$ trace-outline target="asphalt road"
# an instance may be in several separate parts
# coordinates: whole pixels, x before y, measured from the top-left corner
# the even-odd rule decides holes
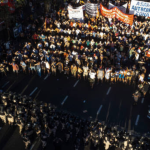
[[[44,75],[40,78],[36,75],[25,75],[21,73],[18,76],[14,74],[10,74],[6,77],[2,77],[0,80],[0,88],[4,91],[11,91],[25,95],[30,95],[34,99],[41,101],[52,103],[52,104],[57,106],[58,109],[61,109],[84,118],[90,118],[94,120],[97,119],[103,121],[107,124],[114,125],[119,125],[126,128],[128,130],[133,130],[137,132],[144,133],[149,131],[150,127],[150,121],[147,117],[148,105],[150,105],[149,99],[149,95],[148,93],[143,101],[142,97],[139,101],[137,106],[133,106],[133,99],[132,94],[135,89],[130,85],[126,85],[122,83],[110,84],[111,83],[96,84],[92,90],[90,87],[88,81],[79,80],[72,77],[68,79],[64,76],[59,77]],[[17,127],[11,127],[7,125],[3,125],[0,123],[3,127],[0,131],[0,149],[5,150],[15,149],[16,150],[24,150],[24,145],[19,134]],[[41,149],[35,145],[36,149]]]

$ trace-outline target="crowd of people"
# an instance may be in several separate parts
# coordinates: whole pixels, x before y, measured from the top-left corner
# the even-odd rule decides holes
[[[53,9],[44,16],[42,15],[34,19],[33,16],[27,20],[29,21],[25,27],[23,24],[23,30],[18,40],[19,41],[19,45],[17,49],[9,43],[2,49],[0,69],[2,74],[6,75],[12,65],[13,72],[19,73],[22,71],[32,73],[37,72],[41,78],[41,71],[43,74],[52,72],[55,76],[57,73],[64,74],[68,77],[71,75],[81,80],[82,76],[85,80],[89,79],[92,89],[96,79],[97,83],[104,81],[114,83],[118,81],[125,83],[134,84],[142,83],[148,81],[150,51],[150,37],[149,35],[150,29],[148,21],[139,21],[135,16],[134,22],[132,26],[121,22],[115,19],[108,19],[100,15],[98,18],[92,18],[85,13],[84,22],[80,21],[69,20],[66,8],[57,10]]]
[[[29,73],[30,74],[37,73],[40,78],[43,74],[61,75],[65,75],[67,79],[71,76],[80,80],[84,79],[90,82],[91,89],[93,88],[95,83],[100,84],[104,81],[113,84],[117,82],[121,82],[125,84],[133,84],[134,87],[139,89],[133,94],[136,106],[139,96],[145,96],[148,91],[150,77],[149,73],[150,59],[150,22],[145,19],[141,21],[139,17],[134,17],[133,25],[126,24],[116,19],[109,19],[100,15],[97,19],[87,15],[84,10],[84,21],[69,20],[67,9],[67,3],[59,8],[57,4],[53,5],[48,13],[42,13],[38,16],[36,15],[37,7],[34,1],[29,4],[32,13],[22,25],[22,31],[18,38],[0,46],[0,68],[1,76],[7,76],[11,70],[16,74],[23,73]],[[14,125],[18,125],[22,136],[25,143],[25,147],[28,148],[35,136],[40,137],[43,148],[46,146],[48,138],[53,137],[55,146],[59,149],[64,141],[67,142],[71,139],[74,139],[74,149],[76,150],[80,149],[81,145],[87,145],[90,141],[95,147],[103,143],[106,149],[112,146],[121,148],[122,149],[149,149],[150,147],[149,135],[139,136],[131,135],[123,129],[107,126],[102,123],[85,120],[70,114],[59,111],[49,104],[42,103],[38,104],[30,98],[13,93],[3,93],[1,99],[3,105],[0,106],[1,113],[0,116],[3,121]],[[64,132],[65,138],[61,138],[55,133],[60,132]],[[42,4],[37,8],[43,10],[44,6]],[[18,42],[17,46],[15,46],[14,42]]]
[[[84,119],[64,111],[57,110],[55,106],[51,105],[50,103],[38,102],[35,101],[25,95],[21,95],[16,93],[9,92],[7,93],[3,92],[1,96],[0,113],[0,117],[3,121],[3,122],[13,126],[19,126],[19,131],[22,137],[25,144],[25,149],[30,149],[31,146],[36,138],[40,139],[43,150],[48,145],[48,140],[52,139],[54,146],[56,150],[60,150],[64,145],[71,142],[73,146],[69,148],[71,149],[78,150],[90,144],[93,150],[101,146],[106,150],[112,147],[119,148],[123,150],[148,150],[150,147],[150,135],[149,133],[142,135],[142,136],[138,134],[133,132],[129,132],[125,129],[118,126],[111,126],[107,125],[103,122],[97,121],[99,120],[93,121]],[[62,134],[60,137],[60,132]]]

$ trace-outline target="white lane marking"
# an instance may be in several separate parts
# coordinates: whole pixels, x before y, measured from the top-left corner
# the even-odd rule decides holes
[[[68,97],[67,95],[63,101],[62,101],[61,105],[63,105],[67,99]]]
[[[34,92],[39,88],[37,86],[30,94],[29,96],[32,96]]]
[[[106,95],[108,95],[111,89],[111,87],[109,87],[109,88]]]
[[[31,147],[30,150],[32,150],[36,143],[36,140]]]
[[[97,112],[97,116],[99,114],[103,106],[104,105],[101,105],[98,110]]]
[[[50,74],[51,73],[47,74],[47,76],[43,79],[46,80],[47,79]]]
[[[34,99],[36,99],[40,92],[41,92],[41,88],[36,95]]]
[[[6,91],[7,93],[9,91],[12,86],[13,86],[16,81],[16,79],[9,87]]]
[[[135,123],[136,127],[138,124],[138,120],[139,122],[140,115],[138,115]]]
[[[9,82],[9,81],[5,83],[2,87],[3,89]]]
[[[110,101],[109,105],[106,118],[106,122],[108,119],[108,118],[110,111],[111,102]]]
[[[30,84],[26,85],[26,86],[21,93],[21,95],[22,95],[29,85]]]
[[[79,80],[77,80],[73,87],[74,87],[78,84]]]
[[[141,103],[144,103],[144,99],[143,97]]]
[[[34,75],[26,86],[21,93],[21,96],[23,94],[32,81],[35,77]]]

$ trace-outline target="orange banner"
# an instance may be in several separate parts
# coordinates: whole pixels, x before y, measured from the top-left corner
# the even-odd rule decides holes
[[[100,10],[102,15],[108,18],[116,18],[121,21],[128,24],[132,25],[133,23],[134,15],[129,15],[125,14],[122,12],[116,7],[112,8],[113,9],[108,9],[103,6],[100,4]]]

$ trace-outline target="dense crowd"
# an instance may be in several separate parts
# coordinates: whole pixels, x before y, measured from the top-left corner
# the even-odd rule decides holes
[[[90,144],[94,149],[98,148],[99,146],[103,146],[106,150],[112,147],[120,148],[123,150],[127,149],[130,150],[148,150],[150,147],[150,137],[149,133],[142,135],[142,136],[136,133],[132,132],[127,132],[126,129],[122,128],[118,126],[111,126],[107,125],[102,122],[98,121],[99,120],[94,121],[83,119],[79,117],[66,112],[57,110],[56,107],[50,104],[42,102],[37,102],[33,100],[25,95],[16,94],[16,93],[9,92],[7,93],[2,93],[1,97],[0,114],[0,118],[6,123],[12,125],[19,126],[19,131],[22,137],[25,144],[26,149],[30,148],[34,140],[38,137],[41,142],[43,149],[46,148],[48,140],[52,139],[55,149],[60,150],[62,147],[64,145],[71,142],[73,144],[71,149],[78,150]],[[60,137],[60,133],[62,134]]]
[[[103,81],[113,84],[117,82],[122,82],[125,84],[132,84],[139,89],[133,94],[136,105],[140,95],[145,96],[149,87],[148,83],[150,79],[149,71],[150,59],[150,22],[146,20],[142,21],[137,17],[134,18],[134,22],[132,26],[121,22],[116,19],[108,19],[100,15],[98,18],[93,18],[84,12],[84,21],[69,20],[67,9],[67,3],[65,3],[65,7],[59,8],[52,4],[50,10],[47,14],[42,13],[38,16],[36,15],[37,7],[34,3],[30,2],[31,15],[27,19],[22,25],[22,31],[17,39],[0,46],[0,69],[1,75],[7,76],[11,70],[15,73],[28,73],[30,74],[37,73],[40,78],[43,74],[64,75],[68,78],[72,76],[81,80],[82,78],[89,81],[92,89],[95,83],[103,83]],[[101,122],[95,121],[94,122],[82,119],[71,114],[59,111],[49,104],[40,103],[39,104],[28,97],[15,94],[16,93],[3,93],[1,100],[3,105],[0,106],[0,116],[3,121],[14,125],[18,125],[20,129],[20,133],[25,143],[27,149],[35,137],[39,137],[41,140],[43,148],[46,146],[48,137],[54,139],[54,146],[59,149],[63,143],[73,139],[74,143],[74,149],[76,150],[80,149],[81,145],[88,145],[88,143],[92,143],[96,147],[103,143],[106,150],[110,147],[119,147],[122,149],[149,149],[150,147],[149,135],[138,136],[133,134],[130,134],[124,130],[116,126],[114,127],[107,126]],[[58,132],[63,132],[65,137],[60,138]],[[15,42],[16,40],[19,44],[15,46]],[[42,3],[39,9],[43,9]]]
[[[103,82],[104,78],[106,82],[114,83],[118,81],[131,84],[131,81],[134,85],[149,80],[148,72],[149,74],[148,66],[150,65],[149,61],[150,53],[150,35],[149,37],[150,27],[148,21],[139,21],[135,16],[134,22],[132,26],[123,23],[115,19],[108,19],[102,16],[96,18],[92,18],[85,13],[84,22],[80,21],[69,20],[66,7],[57,11],[51,8],[51,11],[44,16],[33,18],[35,16],[28,18],[29,23],[27,25],[23,25],[23,31],[20,35],[19,39],[19,46],[16,48],[8,42],[5,48],[2,48],[0,69],[2,74],[7,75],[7,71],[9,71],[11,65],[14,72],[18,73],[22,71],[32,73],[37,72],[41,78],[41,72],[46,73],[53,72],[51,74],[64,73],[68,78],[70,74],[75,77],[88,79],[92,88],[95,82],[95,80]]]

